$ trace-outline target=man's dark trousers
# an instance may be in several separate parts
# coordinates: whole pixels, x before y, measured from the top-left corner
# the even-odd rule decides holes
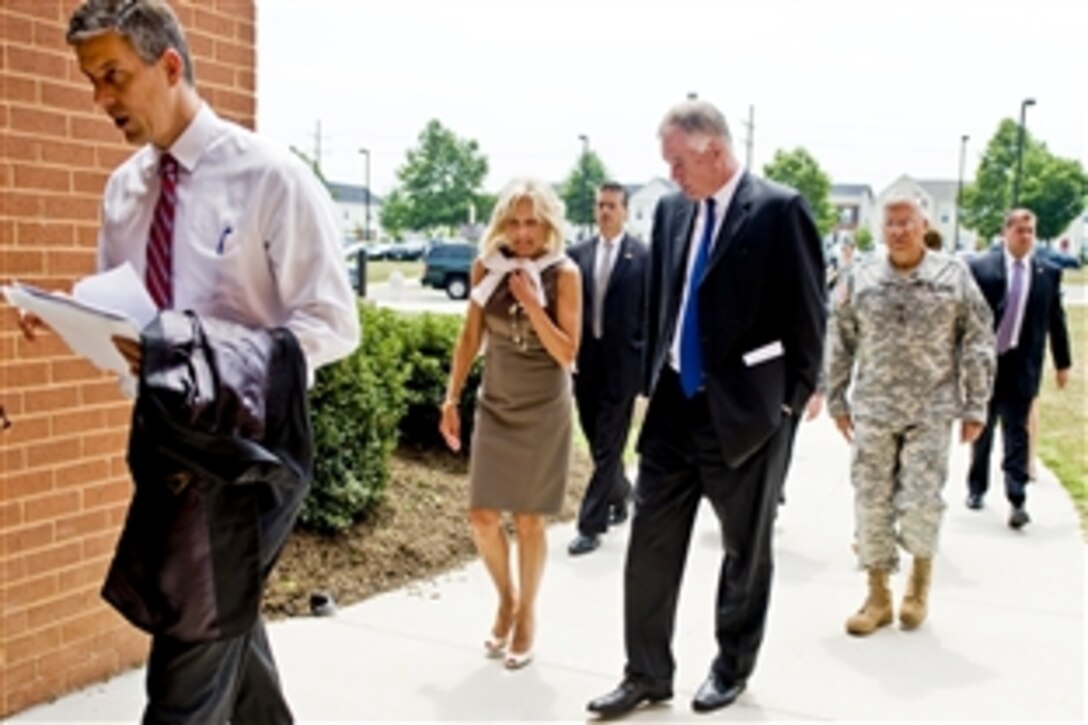
[[[998,369],[985,427],[973,446],[971,463],[968,474],[968,486],[970,494],[982,496],[987,492],[989,484],[990,460],[994,432],[998,419],[1001,423],[1004,452],[1002,460],[1006,496],[1011,505],[1018,508],[1024,505],[1026,497],[1025,488],[1029,478],[1028,472],[1029,442],[1027,422],[1033,398],[1025,397],[1017,380],[1018,372],[1023,366],[1022,361],[1015,359],[1024,355],[1020,348],[1014,348],[998,357]]]
[[[715,621],[718,654],[712,667],[727,683],[746,679],[753,671],[763,635],[773,573],[772,532],[780,482],[785,474],[794,425],[786,418],[763,446],[735,469],[726,465],[711,421],[705,393],[685,399],[676,372],[667,367],[662,373],[644,421],[641,437],[639,478],[625,576],[625,604],[627,676],[670,688],[675,668],[671,647],[677,601],[693,525],[701,497],[706,496],[718,517],[725,554],[720,572]]]
[[[608,372],[605,368],[602,340],[591,337],[581,342],[580,361],[587,364],[587,369],[580,369],[574,377],[574,392],[581,427],[589,443],[594,464],[594,470],[584,495],[578,518],[578,531],[587,535],[601,534],[607,531],[610,511],[613,507],[624,508],[633,489],[624,472],[622,458],[630,427],[634,402],[634,395],[615,396],[612,391],[616,388],[605,383]]]
[[[148,664],[146,682],[149,699],[143,718],[144,725],[188,725],[193,723],[252,725],[285,725],[294,721],[281,690],[275,665],[263,622],[258,620],[251,630],[241,635],[211,642],[190,643],[163,636],[154,637]]]

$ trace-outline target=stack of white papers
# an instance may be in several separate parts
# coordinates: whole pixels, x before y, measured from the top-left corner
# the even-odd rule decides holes
[[[100,369],[115,372],[123,378],[123,387],[130,390],[134,382],[128,364],[117,349],[111,338],[117,336],[138,342],[142,329],[156,317],[158,311],[142,282],[129,263],[108,271],[85,278],[76,284],[71,295],[60,292],[51,292],[18,282],[1,288],[10,304],[38,316],[76,353],[86,358]]]

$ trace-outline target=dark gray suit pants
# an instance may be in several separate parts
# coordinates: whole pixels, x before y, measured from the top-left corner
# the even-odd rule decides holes
[[[773,574],[772,533],[778,494],[788,465],[789,446],[795,427],[786,419],[763,447],[735,469],[726,465],[712,425],[706,397],[702,392],[689,401],[682,395],[677,374],[666,366],[652,396],[640,440],[640,462],[634,514],[625,569],[625,639],[627,654],[626,676],[657,686],[671,686],[675,667],[671,646],[677,601],[695,516],[703,495],[710,501],[718,518],[724,552],[719,573],[715,630],[719,651],[711,668],[727,681],[745,680],[754,668],[763,633]]]
[[[293,718],[281,691],[276,668],[262,621],[258,620],[251,630],[236,637],[201,643],[184,642],[161,636],[153,637],[146,682],[148,701],[143,718],[144,725],[265,725],[285,725],[293,723]]]

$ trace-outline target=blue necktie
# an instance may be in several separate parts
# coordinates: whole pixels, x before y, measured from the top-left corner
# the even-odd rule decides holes
[[[701,386],[703,379],[703,353],[701,344],[698,299],[698,289],[707,266],[715,226],[714,211],[715,199],[709,196],[706,200],[706,211],[702,234],[691,269],[688,281],[688,295],[682,319],[680,346],[680,376],[682,390],[687,398],[692,398]]]

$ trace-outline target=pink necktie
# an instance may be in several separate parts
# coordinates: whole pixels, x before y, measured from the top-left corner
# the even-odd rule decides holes
[[[1023,261],[1018,259],[1014,261],[1011,284],[1005,302],[1004,312],[997,331],[997,354],[1003,354],[1014,346],[1014,334],[1022,293]]]
[[[176,159],[167,153],[161,157],[160,165],[161,189],[154,213],[148,241],[145,279],[146,285],[156,305],[161,309],[171,309],[173,301],[172,274],[172,251],[178,165]]]

